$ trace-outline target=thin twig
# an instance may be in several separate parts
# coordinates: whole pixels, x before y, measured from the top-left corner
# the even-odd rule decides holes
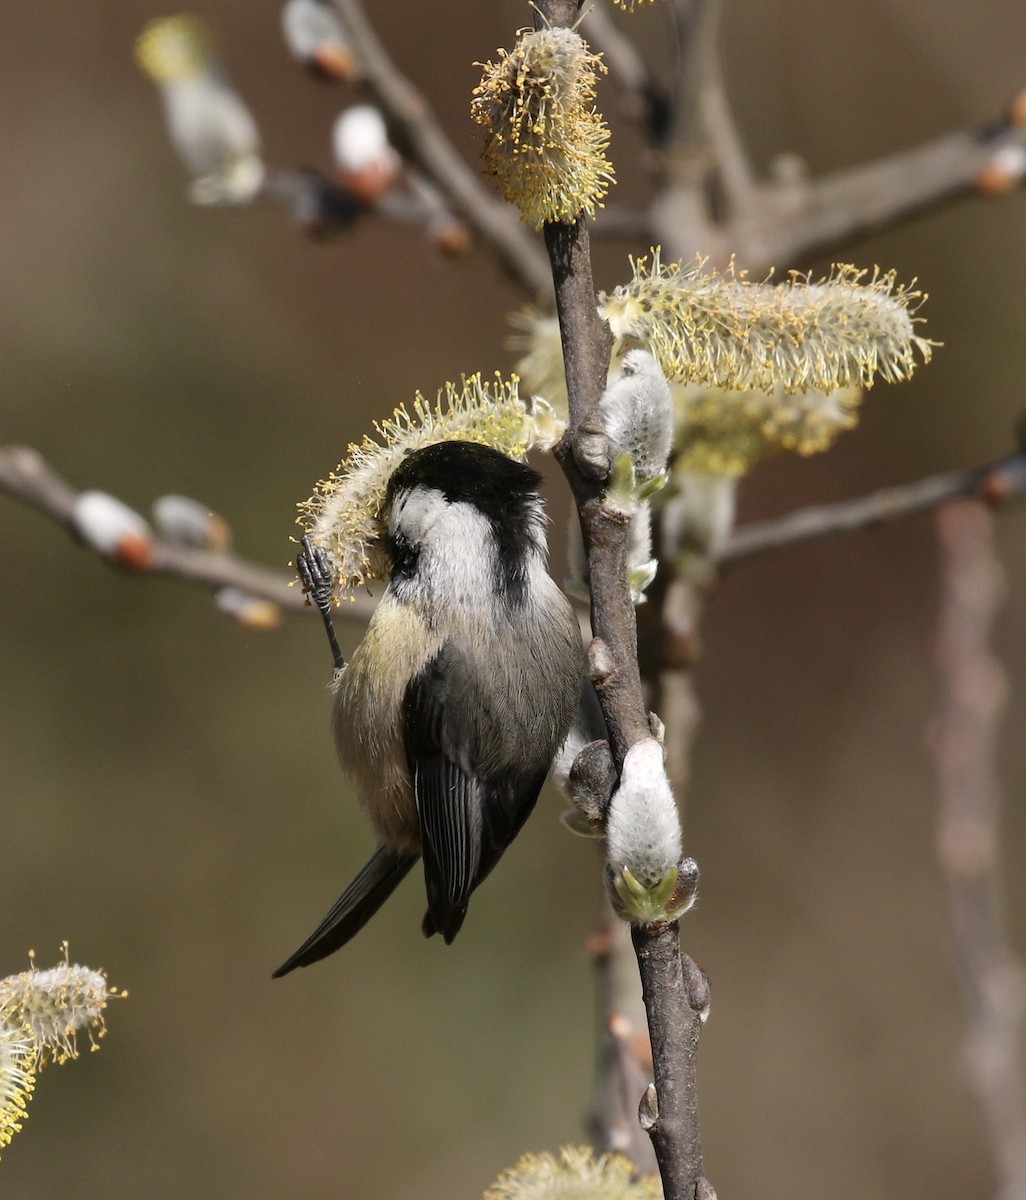
[[[1003,575],[992,545],[993,519],[979,503],[962,503],[942,508],[937,515],[942,584],[936,655],[941,676],[941,710],[931,737],[939,784],[938,851],[951,905],[955,950],[968,1010],[967,1056],[972,1086],[977,1095],[991,1145],[1000,1200],[1022,1200],[1026,1195],[1026,1093],[1023,1082],[1023,1022],[1026,979],[1022,964],[1009,947],[1000,894],[1001,801],[996,764],[1000,719],[1005,708],[1006,676],[989,647],[993,622],[1004,593]]]
[[[716,263],[725,263],[734,248],[729,245],[730,230],[723,224],[724,214],[715,212],[715,198],[718,176],[717,150],[710,138],[703,97],[709,87],[716,88],[719,75],[716,61],[719,0],[673,0],[672,13],[676,43],[670,114],[662,144],[664,186],[651,205],[653,233],[668,259],[686,259],[698,254],[709,256]],[[728,176],[733,169],[727,164]]]
[[[257,599],[269,600],[287,613],[313,612],[298,586],[289,586],[296,576],[283,571],[275,571],[244,560],[228,551],[201,549],[179,544],[154,535],[149,544],[149,552],[145,565],[135,564],[129,572],[138,577],[163,576],[202,586],[216,592],[231,588]],[[61,524],[80,546],[87,546],[77,532],[74,517],[75,503],[79,494],[33,450],[26,447],[0,447],[0,491]],[[340,616],[365,619],[374,608],[374,600],[361,595],[339,609]],[[94,551],[103,562],[126,573],[125,564]]]
[[[684,134],[693,145],[707,145],[716,179],[732,212],[750,203],[754,187],[753,171],[728,99],[718,49],[720,0],[675,0],[672,10],[678,38],[678,58],[674,101],[675,115],[672,127],[679,142]]]
[[[511,207],[493,198],[485,189],[478,176],[466,164],[436,120],[427,101],[399,71],[375,33],[358,0],[332,0],[349,33],[363,73],[363,83],[393,125],[402,131],[403,148],[440,190],[457,214],[464,218],[480,240],[492,252],[504,269],[532,298],[551,294],[551,281],[544,256]]]
[[[716,560],[718,566],[729,566],[755,556],[840,532],[859,531],[933,509],[954,498],[974,496],[993,504],[1022,495],[1026,488],[1026,450],[1019,450],[990,464],[961,471],[928,477],[908,484],[883,489],[855,499],[800,509],[779,518],[742,525],[736,529]]]
[[[1003,119],[971,130],[948,133],[919,146],[810,181],[791,180],[786,183],[760,186],[754,203],[741,213],[728,232],[727,241],[747,270],[756,272],[786,265],[806,263],[812,256],[839,249],[856,239],[890,228],[942,203],[971,194],[999,195],[1023,185],[1022,151],[1026,146],[1026,126],[1013,126]],[[1002,156],[1006,154],[1011,165],[1003,174]]]
[[[582,30],[594,48],[600,52],[613,77],[619,85],[623,94],[622,108],[628,117],[643,127],[651,141],[657,141],[664,131],[670,113],[668,98],[649,70],[648,65],[632,40],[621,31],[604,8],[594,4],[588,11],[582,23]]]

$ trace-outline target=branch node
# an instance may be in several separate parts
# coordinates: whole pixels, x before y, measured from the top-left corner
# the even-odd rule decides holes
[[[585,745],[574,760],[568,776],[566,790],[577,811],[583,815],[592,831],[599,832],[603,830],[611,798],[617,782],[617,774],[608,741],[598,740]]]
[[[703,1023],[708,1019],[711,1005],[711,991],[708,976],[698,963],[683,951],[681,957],[686,997],[689,1006],[698,1016]],[[697,864],[695,868],[697,884]],[[682,863],[682,878],[684,873]],[[686,860],[693,863],[694,860]]]
[[[573,457],[582,478],[592,482],[602,482],[607,478],[609,471],[609,442],[604,430],[582,426],[578,430],[572,444]]]
[[[647,1132],[653,1130],[658,1122],[659,1114],[658,1098],[654,1083],[649,1083],[639,1103],[638,1117],[642,1128]]]
[[[589,678],[596,688],[602,688],[616,673],[616,665],[609,647],[602,639],[597,637],[592,639],[588,649],[587,657]]]

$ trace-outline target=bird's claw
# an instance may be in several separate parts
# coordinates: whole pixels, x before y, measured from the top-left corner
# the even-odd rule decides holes
[[[324,549],[312,542],[309,534],[302,536],[302,550],[296,554],[296,567],[304,592],[323,615],[329,612],[334,589],[334,575]]]

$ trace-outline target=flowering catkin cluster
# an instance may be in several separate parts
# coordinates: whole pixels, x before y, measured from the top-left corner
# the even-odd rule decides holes
[[[606,70],[599,57],[592,53],[581,36],[567,27],[523,31],[512,53],[500,49],[498,61],[483,64],[482,82],[474,89],[471,115],[486,131],[484,155],[487,172],[497,178],[505,198],[519,208],[525,220],[539,229],[545,222],[573,222],[582,211],[592,217],[613,178],[613,167],[606,157],[610,134],[594,104],[597,72]]]
[[[840,432],[856,427],[863,392],[855,386],[827,392],[815,390],[787,394],[781,386],[769,392],[750,392],[690,385],[676,385],[675,392],[681,420],[677,441],[677,468],[712,475],[741,476],[765,459],[782,452],[793,452],[805,456],[829,449]]]
[[[381,518],[389,477],[408,452],[448,439],[483,443],[513,458],[522,459],[535,441],[534,423],[518,393],[518,379],[484,381],[479,373],[462,379],[461,384],[447,383],[433,406],[418,392],[414,400],[412,416],[402,404],[389,419],[375,425],[380,441],[365,436],[362,443],[349,445],[347,457],[325,480],[318,483],[312,497],[301,504],[299,521],[317,544],[323,547],[336,573],[338,590],[342,591],[387,578],[388,563],[381,541],[383,530]]]
[[[657,1200],[663,1195],[659,1180],[653,1177],[637,1179],[634,1164],[620,1155],[606,1154],[596,1157],[590,1147],[564,1147],[557,1156],[548,1153],[524,1155],[515,1167],[504,1172],[485,1194],[484,1200]]]
[[[779,385],[765,391],[749,391],[676,382],[670,385],[676,411],[675,468],[711,475],[742,476],[763,460],[785,451],[806,455],[828,450],[840,433],[856,426],[863,392],[855,386],[827,392],[819,389],[788,393]],[[528,392],[546,398],[558,415],[567,416],[567,391],[557,318],[534,307],[512,314],[510,319],[517,331],[507,344],[520,355],[515,368]],[[620,366],[621,352],[615,352],[610,363],[611,377]]]
[[[7,1146],[23,1124],[38,1072],[50,1062],[62,1063],[78,1056],[77,1034],[85,1031],[94,1050],[106,1031],[104,1014],[108,1001],[126,994],[110,987],[104,972],[69,962],[67,942],[63,944],[64,961],[49,969],[39,970],[33,963],[27,971],[0,979],[0,1151]]]
[[[616,338],[648,347],[670,379],[724,389],[796,392],[871,386],[878,375],[889,383],[909,377],[917,365],[916,350],[924,363],[930,359],[933,343],[915,334],[915,310],[923,294],[897,284],[894,272],[872,273],[847,265],[836,265],[828,278],[815,282],[796,273],[784,284],[754,283],[732,272],[722,275],[706,269],[704,260],[663,265],[658,250],[633,262],[633,280],[600,298],[600,311]]]

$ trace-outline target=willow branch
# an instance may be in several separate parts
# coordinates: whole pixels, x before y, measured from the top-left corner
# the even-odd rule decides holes
[[[730,145],[714,144],[712,134],[720,136],[724,130],[716,127],[716,104],[709,109],[707,95],[721,86],[717,56],[719,0],[673,0],[672,13],[676,42],[675,67],[671,90],[671,108],[661,145],[664,185],[651,206],[653,233],[668,259],[686,259],[698,254],[711,257],[715,263],[725,262],[733,248],[728,246],[729,233],[716,202],[718,186],[732,187],[737,175]],[[728,162],[717,163],[717,154],[725,150]],[[719,107],[720,115],[728,111],[724,97]],[[706,117],[713,114],[714,128],[710,129]]]
[[[652,1046],[654,1085],[645,1095],[640,1106],[640,1120],[651,1136],[666,1200],[693,1200],[700,1191],[708,1194],[708,1185],[704,1179],[698,1108],[696,1070],[701,1021],[699,1013],[707,999],[707,985],[697,965],[680,951],[679,928],[676,922],[659,927],[632,927],[633,943],[638,960]]]
[[[840,248],[858,238],[887,229],[937,206],[971,194],[1000,195],[1020,187],[1025,173],[1026,128],[1003,119],[970,130],[948,133],[917,147],[807,182],[801,179],[760,186],[755,201],[731,228],[728,241],[749,270],[756,271],[805,261],[814,255]]]
[[[608,449],[597,408],[606,380],[611,335],[597,314],[586,217],[580,215],[574,224],[546,224],[545,238],[552,263],[569,398],[569,426],[557,454],[576,498],[589,565],[592,628],[604,661],[593,664],[593,673],[609,731],[611,747],[618,770],[630,746],[650,734],[640,676],[635,615],[627,580],[627,536],[629,517],[604,507],[601,488],[608,470]]]
[[[545,259],[527,229],[521,225],[513,209],[489,195],[477,175],[465,163],[433,115],[428,102],[400,72],[372,28],[358,0],[332,0],[350,35],[363,72],[363,83],[385,113],[390,123],[401,132],[402,148],[439,189],[455,212],[463,218],[508,274],[531,296],[548,295],[552,287]]]
[[[837,533],[859,531],[928,511],[958,497],[976,497],[994,505],[1021,495],[1026,489],[1026,450],[1019,450],[990,464],[961,471],[928,477],[908,484],[883,489],[855,499],[800,509],[779,518],[746,524],[736,529],[716,560],[719,566],[729,566],[752,557]]]
[[[628,517],[604,507],[602,496],[608,473],[608,445],[598,411],[608,372],[610,333],[597,314],[587,218],[581,213],[573,223],[546,223],[544,234],[553,276],[568,390],[568,430],[556,452],[576,499],[589,566],[593,639],[589,653],[591,673],[605,717],[614,763],[619,774],[628,749],[651,734],[640,674],[636,622],[628,584]],[[632,936],[638,962],[653,1053],[654,1088],[647,1090],[643,1124],[651,1138],[666,1200],[693,1200],[702,1174],[695,1073],[698,1034],[697,1015],[689,1008],[677,924],[662,922],[633,929]],[[537,20],[552,26],[572,25],[577,16],[576,0],[539,0]]]
[[[668,98],[649,70],[648,65],[632,40],[621,31],[604,8],[596,5],[589,9],[582,23],[582,30],[593,47],[601,53],[612,77],[620,86],[622,94],[622,108],[626,116],[643,127],[651,140],[657,141],[664,131],[670,114]]]
[[[320,172],[312,168],[270,171],[260,188],[260,196],[283,206],[295,224],[310,236],[316,238],[351,229],[359,219],[372,213],[374,209],[349,189],[330,180]]]
[[[1023,1014],[1026,983],[1023,967],[1010,948],[1002,909],[999,864],[1001,801],[996,768],[999,729],[1007,688],[1005,674],[989,647],[994,619],[1004,593],[1003,576],[992,546],[992,517],[980,504],[964,503],[941,509],[936,520],[941,551],[942,592],[936,655],[941,677],[941,710],[931,738],[939,784],[938,844],[940,862],[949,893],[956,955],[968,1012],[967,1054],[971,1083],[979,1103],[991,1146],[997,1179],[997,1196],[1026,1196],[1026,1095],[1023,1084]]]
[[[596,1085],[588,1116],[588,1122],[595,1145],[602,1150],[619,1153],[629,1158],[643,1175],[655,1172],[657,1165],[652,1143],[638,1121],[638,1102],[652,1075],[652,1053],[630,930],[626,923],[615,916],[607,902],[604,922],[589,941],[589,947],[595,966],[599,1024],[599,1042]]]
[[[161,576],[204,587],[216,593],[233,588],[250,597],[269,601],[286,613],[313,612],[298,587],[289,586],[296,576],[282,571],[275,571],[247,561],[228,551],[201,549],[180,544],[153,535],[145,565],[135,564],[129,569],[125,563],[92,550],[107,565],[138,577]],[[0,493],[8,495],[62,526],[81,547],[92,549],[79,537],[74,520],[75,503],[80,493],[70,485],[33,450],[25,446],[0,447]],[[363,619],[369,615],[374,603],[368,596],[357,596],[354,603],[341,606],[339,615]]]
[[[674,0],[673,12],[678,44],[674,105],[677,114],[671,124],[679,144],[682,136],[695,145],[707,147],[716,176],[725,198],[732,207],[748,205],[754,189],[753,171],[728,100],[718,48],[720,0]]]

